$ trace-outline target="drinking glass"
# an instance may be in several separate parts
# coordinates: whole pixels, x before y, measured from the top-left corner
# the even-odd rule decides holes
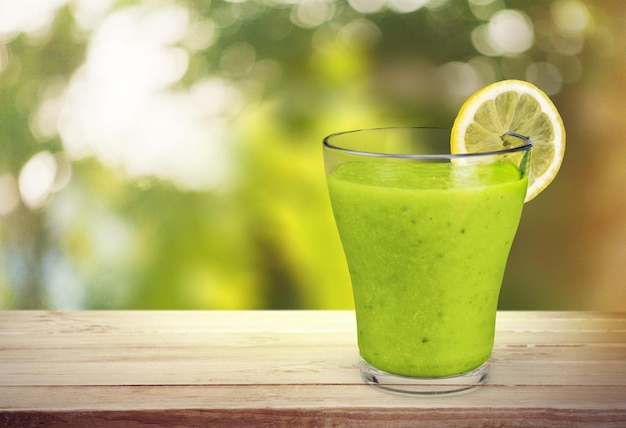
[[[350,274],[356,315],[361,374],[365,382],[388,391],[428,395],[466,391],[487,382],[489,361],[493,347],[497,304],[508,255],[520,220],[528,182],[527,176],[532,144],[528,139],[513,133],[501,136],[502,145],[484,153],[450,154],[450,130],[424,127],[397,127],[358,130],[333,134],[323,140],[324,158],[331,204]]]

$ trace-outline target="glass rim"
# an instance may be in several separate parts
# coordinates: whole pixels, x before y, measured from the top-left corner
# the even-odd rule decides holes
[[[527,151],[533,147],[532,140],[528,137],[518,134],[510,132],[502,135],[509,135],[518,138],[524,142],[522,145],[498,150],[479,152],[466,153],[428,154],[406,153],[388,153],[368,151],[344,148],[330,143],[330,140],[338,136],[368,131],[399,130],[403,129],[410,130],[446,130],[450,128],[431,126],[394,126],[390,127],[382,127],[355,129],[353,130],[336,132],[328,135],[323,139],[323,146],[328,149],[335,150],[348,154],[370,157],[417,159],[453,159],[472,158],[488,156],[501,155]]]

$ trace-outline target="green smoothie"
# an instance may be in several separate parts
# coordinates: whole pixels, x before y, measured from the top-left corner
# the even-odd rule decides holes
[[[403,376],[436,377],[460,374],[476,368],[489,359],[493,345],[496,309],[500,288],[509,251],[520,220],[528,180],[516,166],[508,162],[471,166],[459,166],[441,163],[350,162],[340,165],[327,179],[335,217],[349,267],[353,288],[358,330],[358,342],[362,358],[378,369]]]

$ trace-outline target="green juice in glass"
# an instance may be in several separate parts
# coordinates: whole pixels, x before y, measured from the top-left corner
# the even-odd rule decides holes
[[[431,378],[457,375],[477,368],[490,358],[493,345],[495,320],[498,297],[510,248],[520,220],[528,180],[513,163],[504,161],[482,165],[456,165],[452,163],[374,162],[347,162],[340,165],[328,176],[328,185],[334,214],[351,275],[356,313],[360,354],[365,361],[380,370],[402,376]]]

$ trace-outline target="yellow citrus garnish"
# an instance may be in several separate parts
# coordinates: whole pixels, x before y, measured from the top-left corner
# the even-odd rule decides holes
[[[529,182],[525,201],[528,202],[548,186],[557,174],[564,156],[565,146],[565,131],[562,119],[554,105],[547,95],[535,86],[525,81],[513,80],[504,80],[487,86],[473,94],[461,107],[454,123],[451,134],[451,153],[469,153],[501,150],[506,148],[507,140],[503,137],[512,133],[531,139],[533,145],[529,173]]]

